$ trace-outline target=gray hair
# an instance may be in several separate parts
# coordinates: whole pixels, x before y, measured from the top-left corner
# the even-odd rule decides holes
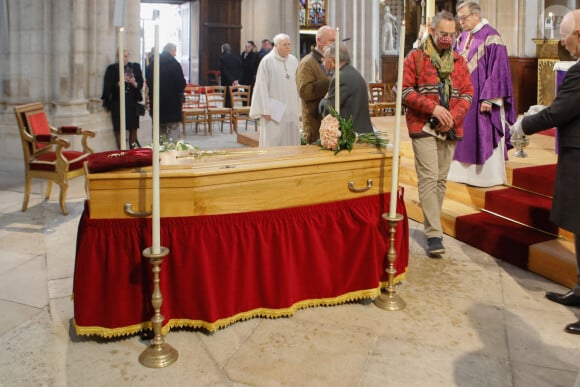
[[[276,46],[284,40],[287,40],[291,42],[291,40],[290,36],[284,33],[280,33],[273,37],[274,45],[275,46]]]
[[[478,3],[471,1],[467,1],[469,2],[464,2],[457,5],[456,7],[456,11],[458,11],[463,8],[467,7],[469,14],[475,14],[479,16],[481,15],[481,9]]]
[[[339,62],[341,63],[350,64],[351,61],[350,54],[346,46],[341,44],[340,46],[339,44]],[[335,44],[332,44],[328,46],[324,49],[324,55],[328,58],[334,59],[336,55],[336,44],[339,42],[335,42]]]
[[[436,30],[442,20],[446,20],[456,22],[456,20],[453,14],[448,11],[443,10],[434,15],[431,22],[431,27],[435,30]]]
[[[221,52],[224,53],[228,53],[232,51],[231,47],[229,43],[223,43],[221,47]]]
[[[176,51],[177,47],[176,44],[172,43],[168,43],[164,46],[163,51],[164,52],[168,52],[168,53],[172,51]]]

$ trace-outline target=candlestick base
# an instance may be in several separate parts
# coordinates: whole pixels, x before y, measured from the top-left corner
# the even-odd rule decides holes
[[[385,270],[388,275],[388,281],[386,291],[386,293],[382,293],[374,300],[374,304],[378,307],[385,310],[392,311],[400,310],[404,309],[406,305],[403,299],[398,295],[396,293],[394,289],[394,275],[396,274],[396,270],[394,267],[394,263],[396,259],[395,238],[397,224],[404,218],[402,215],[397,213],[393,218],[388,214],[383,214],[382,218],[386,220],[389,224],[390,245],[387,256],[388,258],[388,268]]]
[[[148,347],[139,355],[139,361],[143,366],[151,368],[162,368],[172,364],[178,359],[178,352],[170,345],[164,342],[164,339],[161,333],[161,328],[164,318],[161,314],[160,310],[162,303],[162,296],[159,284],[160,280],[159,274],[161,269],[160,268],[163,258],[169,254],[169,249],[161,246],[160,253],[156,254],[152,252],[154,248],[150,247],[143,250],[143,255],[148,258],[152,266],[153,278],[153,282],[154,286],[152,296],[152,303],[154,310],[154,314],[151,320],[152,322],[154,337]]]

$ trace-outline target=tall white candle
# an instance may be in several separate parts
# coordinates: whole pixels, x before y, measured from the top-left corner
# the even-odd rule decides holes
[[[400,143],[401,118],[402,102],[402,90],[403,76],[404,56],[405,34],[405,24],[403,20],[400,31],[400,36],[398,68],[396,96],[395,134],[394,132],[392,172],[391,181],[392,182],[390,200],[390,207],[389,218],[395,219],[397,214],[396,210],[397,199],[398,181]]]
[[[335,104],[334,102],[336,112],[340,114],[340,70],[339,55],[340,43],[339,28],[336,29],[335,52]]]
[[[153,167],[152,190],[152,246],[153,254],[160,254],[160,176],[159,153],[159,25],[156,21],[155,26],[155,43],[154,60],[153,83]]]
[[[118,51],[119,73],[119,95],[120,113],[119,117],[120,121],[120,149],[125,151],[126,147],[126,131],[125,94],[124,69],[124,28],[120,26],[118,33]]]

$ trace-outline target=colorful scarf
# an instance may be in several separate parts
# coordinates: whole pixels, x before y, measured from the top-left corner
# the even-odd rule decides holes
[[[433,66],[437,69],[440,80],[439,87],[439,92],[441,100],[441,105],[448,107],[452,88],[452,83],[450,75],[454,68],[454,57],[452,48],[445,50],[441,57],[438,52],[433,41],[433,38],[430,34],[428,38],[424,40],[421,47],[424,52],[430,59]]]

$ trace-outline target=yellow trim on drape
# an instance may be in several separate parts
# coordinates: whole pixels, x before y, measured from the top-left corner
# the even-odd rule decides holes
[[[387,282],[380,282],[379,286],[375,288],[350,292],[337,297],[317,299],[309,299],[298,302],[287,308],[276,309],[264,308],[259,308],[237,314],[233,316],[212,322],[208,322],[199,320],[181,319],[170,319],[162,328],[162,334],[165,335],[173,328],[201,328],[213,333],[236,322],[258,317],[265,318],[274,318],[287,317],[291,316],[301,309],[320,306],[332,306],[363,299],[372,299],[378,296],[381,290],[387,288]],[[143,330],[151,330],[152,326],[151,321],[144,322],[128,326],[116,328],[106,328],[95,326],[78,326],[73,318],[73,324],[77,335],[82,336],[94,335],[107,338],[136,334]],[[394,278],[395,285],[401,282],[405,279],[405,273],[402,273]]]

